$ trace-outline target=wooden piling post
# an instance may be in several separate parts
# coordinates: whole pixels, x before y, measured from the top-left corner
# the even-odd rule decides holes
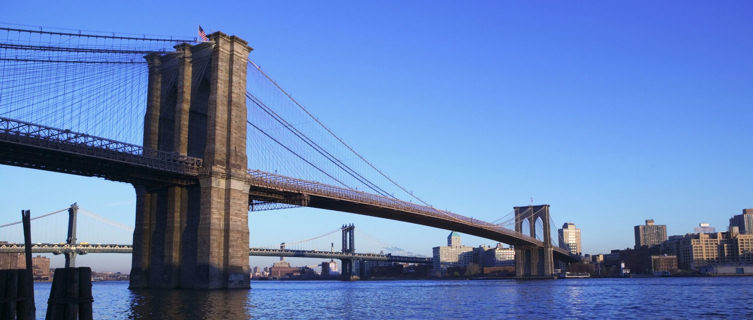
[[[5,293],[7,285],[7,277],[9,270],[0,270],[0,316],[4,315],[6,314],[5,310],[7,306],[10,302],[9,303],[6,299],[6,295]]]
[[[67,273],[67,277],[65,280],[65,295],[64,299],[68,301],[65,302],[65,319],[78,319],[78,312],[79,284],[79,277],[78,268],[66,268]]]
[[[18,278],[24,281],[19,283],[18,293],[24,293],[20,297],[21,299],[18,305],[18,319],[35,319],[36,313],[34,295],[34,291],[32,257],[32,244],[31,239],[30,210],[22,210],[22,218],[24,235],[26,274]]]
[[[90,320],[93,318],[92,309],[91,280],[91,268],[83,267],[81,268],[57,268],[53,280],[46,317],[47,320]]]
[[[64,285],[65,269],[61,268],[56,268],[53,278],[53,281],[51,286],[50,295],[48,302],[48,306],[46,316],[46,320],[63,319],[63,311],[60,305],[57,303],[58,297],[64,297]]]
[[[16,316],[17,295],[18,287],[18,273],[22,270],[14,269],[8,271],[6,281],[6,285],[5,296],[6,306],[5,311],[0,317],[7,319],[14,319]]]
[[[31,320],[35,319],[35,304],[33,292],[33,274],[27,270],[18,270],[18,294],[17,315],[17,319],[22,320]]]
[[[87,267],[80,267],[79,270],[79,320],[93,320],[93,312],[92,305],[93,299],[92,294],[91,269]]]

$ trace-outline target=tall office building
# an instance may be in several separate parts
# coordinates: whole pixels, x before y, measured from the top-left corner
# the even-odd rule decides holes
[[[449,236],[448,234],[447,242],[447,246],[452,247],[458,247],[462,246],[461,239],[460,235],[456,232],[452,231]]]
[[[645,225],[634,226],[635,242],[635,248],[646,247],[651,247],[659,245],[663,242],[667,240],[667,236],[666,225],[655,225],[653,219],[645,219]]]
[[[739,233],[744,234],[753,234],[753,209],[743,209],[743,214],[733,216],[730,220],[730,231],[732,227],[739,227]]]
[[[559,239],[559,247],[569,250],[571,254],[579,255],[582,253],[581,244],[581,230],[577,228],[573,223],[568,222],[564,224],[562,228],[558,229]]]

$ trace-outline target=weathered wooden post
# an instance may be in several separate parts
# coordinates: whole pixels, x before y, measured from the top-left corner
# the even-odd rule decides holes
[[[91,320],[93,317],[92,309],[91,270],[87,267],[81,267],[77,268],[56,268],[48,302],[48,307],[46,315],[46,320]]]
[[[19,285],[18,292],[21,299],[18,304],[19,310],[17,311],[18,315],[18,319],[35,319],[35,308],[33,275],[32,256],[32,248],[30,224],[30,210],[22,210],[22,217],[24,236],[26,272],[19,272]]]
[[[17,303],[18,275],[18,269],[14,269],[8,271],[6,275],[5,302],[6,300],[4,311],[0,316],[1,317],[7,319],[13,319],[16,315],[17,311],[16,307]]]
[[[22,217],[24,236],[26,269],[20,269],[0,270],[0,319],[9,319],[30,320],[35,319],[35,312],[31,249],[30,220],[30,210],[22,210]]]

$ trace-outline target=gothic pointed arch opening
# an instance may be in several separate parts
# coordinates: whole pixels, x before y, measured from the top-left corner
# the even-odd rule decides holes
[[[542,241],[544,241],[544,227],[542,218],[539,216],[535,218],[534,231],[534,236],[537,240]]]
[[[530,233],[531,228],[530,227],[529,219],[526,219],[522,221],[521,226],[521,230],[520,232],[528,236],[532,236]]]

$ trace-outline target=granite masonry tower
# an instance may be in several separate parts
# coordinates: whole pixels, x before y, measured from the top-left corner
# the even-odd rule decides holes
[[[144,127],[144,152],[151,150],[168,151],[203,159],[203,167],[197,182],[172,184],[135,184],[137,201],[130,288],[249,288],[249,232],[248,227],[249,191],[246,146],[246,77],[248,56],[251,49],[243,39],[217,32],[209,36],[210,41],[195,45],[183,44],[175,46],[175,52],[165,54],[153,53],[146,56],[149,70],[147,105]]]
[[[527,220],[530,231],[528,234],[532,237],[536,238],[536,221],[540,219],[543,226],[542,230],[543,247],[532,246],[525,246],[515,245],[515,251],[516,277],[521,278],[551,278],[554,272],[553,263],[553,248],[551,240],[549,205],[531,205],[533,206],[514,207],[515,219],[515,231],[523,233],[523,221]]]

